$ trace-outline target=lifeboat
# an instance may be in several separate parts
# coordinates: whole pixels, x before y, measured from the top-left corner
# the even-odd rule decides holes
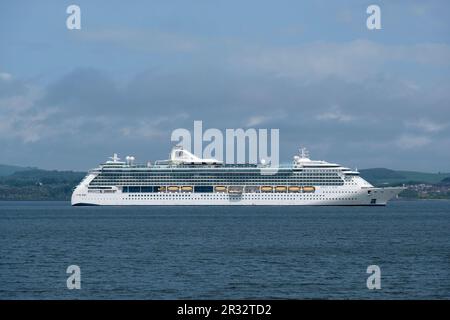
[[[287,188],[288,187],[282,186],[277,186],[276,188],[275,186],[275,191],[278,192],[286,192]]]
[[[177,186],[170,186],[166,189],[170,192],[175,192],[179,191],[179,187]]]
[[[258,193],[260,190],[261,189],[257,186],[246,186],[244,190],[245,190],[246,193]]]
[[[262,192],[271,192],[273,191],[273,187],[271,186],[262,186],[261,189]]]
[[[216,192],[226,192],[227,188],[224,186],[216,186],[215,189]]]
[[[162,186],[158,187],[158,192],[166,192],[166,187],[165,186]]]
[[[181,191],[186,192],[192,192],[193,188],[192,186],[182,186],[181,189]]]
[[[229,186],[228,189],[228,193],[233,194],[242,194],[243,192],[243,187],[241,186]]]
[[[314,193],[315,191],[315,187],[311,186],[307,186],[303,187],[303,192],[308,193]]]
[[[296,186],[291,186],[288,188],[289,192],[298,192],[302,189],[300,187]]]

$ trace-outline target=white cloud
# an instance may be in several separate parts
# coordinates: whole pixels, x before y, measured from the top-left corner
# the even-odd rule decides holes
[[[37,100],[42,97],[43,91],[39,88],[35,86],[26,86],[22,89],[24,89],[24,93],[20,94],[8,95],[4,97],[0,98],[0,109],[2,113],[9,112],[17,113],[25,111],[31,109]]]
[[[259,115],[255,116],[253,116],[248,119],[246,123],[246,127],[252,127],[260,125],[270,120],[270,117]]]
[[[124,137],[131,137],[131,138],[135,137],[154,138],[158,138],[163,137],[165,132],[159,128],[156,127],[150,123],[145,121],[139,121],[136,125],[123,127],[120,130],[120,131]]]
[[[98,30],[90,30],[79,35],[84,40],[124,47],[149,52],[162,52],[166,51],[185,52],[193,51],[199,47],[199,42],[191,37],[177,33],[163,31],[155,29],[102,29]]]
[[[278,77],[288,77],[308,83],[331,77],[335,77],[354,82],[360,82],[372,76],[379,74],[380,70],[390,70],[389,66],[383,69],[387,64],[400,62],[405,63],[421,64],[450,67],[450,46],[446,44],[427,43],[411,45],[388,45],[365,40],[357,40],[343,43],[317,42],[300,46],[269,48],[259,47],[249,48],[231,61],[239,66],[254,70],[270,73]]]
[[[351,115],[343,113],[340,108],[339,106],[333,106],[327,111],[323,113],[317,115],[315,119],[325,121],[332,120],[336,120],[340,122],[350,122],[356,119],[355,118],[355,117]]]
[[[426,132],[432,133],[439,132],[447,128],[450,125],[447,123],[440,123],[429,120],[430,119],[420,118],[422,119],[411,121],[406,121],[405,124],[407,127],[411,127],[419,129]]]
[[[394,142],[395,145],[403,149],[411,149],[425,146],[431,143],[431,140],[427,137],[426,136],[414,135],[404,134],[397,138]]]
[[[0,75],[0,80],[4,81],[8,81],[12,79],[12,75],[8,73],[4,72],[1,72]]]
[[[286,113],[285,112],[281,110],[277,110],[277,112],[273,114],[268,115],[270,114],[264,115],[263,114],[257,115],[253,115],[251,116],[247,119],[246,120],[244,124],[245,127],[253,127],[262,125],[271,121],[276,121],[284,119],[286,117]]]
[[[41,98],[43,93],[42,90],[35,86],[27,85],[20,85],[23,92],[22,94],[16,94],[4,97],[0,99],[0,134],[2,139],[6,139],[17,138],[26,143],[39,141],[46,130],[45,121],[53,114],[58,111],[54,108],[36,108],[36,102]]]
[[[182,112],[178,114],[170,117],[168,116],[162,116],[155,118],[140,119],[138,120],[132,119],[128,121],[128,125],[124,126],[120,129],[121,134],[125,137],[134,137],[155,138],[159,138],[163,137],[167,135],[168,129],[173,127],[173,123],[180,120],[184,120],[190,117],[187,113]],[[130,125],[130,121],[132,124]]]

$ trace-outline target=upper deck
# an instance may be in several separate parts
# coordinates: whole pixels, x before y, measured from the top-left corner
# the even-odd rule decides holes
[[[333,171],[341,171],[347,174],[356,175],[360,173],[335,163],[331,163],[321,160],[311,160],[308,153],[305,148],[300,149],[300,154],[295,156],[291,164],[284,164],[273,166],[269,164],[261,163],[227,164],[212,158],[200,158],[179,146],[176,146],[171,152],[168,160],[158,160],[153,164],[149,162],[146,165],[134,163],[135,158],[131,156],[127,156],[125,161],[120,161],[120,158],[115,154],[107,161],[91,171],[125,172],[136,171],[138,172],[143,171],[207,171],[238,171],[242,172],[247,171],[275,170],[288,171],[300,171],[306,169],[311,169]]]

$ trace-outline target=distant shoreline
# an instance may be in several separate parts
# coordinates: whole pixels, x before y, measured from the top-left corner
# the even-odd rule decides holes
[[[85,176],[85,172],[46,170],[35,168],[26,168],[14,166],[0,165],[0,201],[70,201],[74,189]],[[383,168],[374,168],[370,169],[363,169],[359,171],[362,178],[366,180],[376,187],[400,186],[404,185],[408,188],[402,192],[398,200],[446,200],[450,199],[450,173],[429,173],[408,171],[394,170]]]

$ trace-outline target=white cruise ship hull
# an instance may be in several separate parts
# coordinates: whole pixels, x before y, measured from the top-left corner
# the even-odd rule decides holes
[[[197,206],[227,206],[231,205],[250,206],[279,206],[286,205],[290,206],[305,205],[317,205],[324,206],[328,205],[337,206],[360,206],[365,205],[374,206],[385,205],[391,199],[397,196],[404,188],[366,188],[358,190],[340,190],[333,192],[325,188],[317,188],[315,193],[245,193],[236,195],[225,193],[151,193],[147,194],[141,193],[123,193],[118,191],[117,193],[89,193],[88,190],[76,190],[73,195],[71,202],[74,206],[88,205],[125,206],[123,205],[170,206],[181,206],[186,205]]]

